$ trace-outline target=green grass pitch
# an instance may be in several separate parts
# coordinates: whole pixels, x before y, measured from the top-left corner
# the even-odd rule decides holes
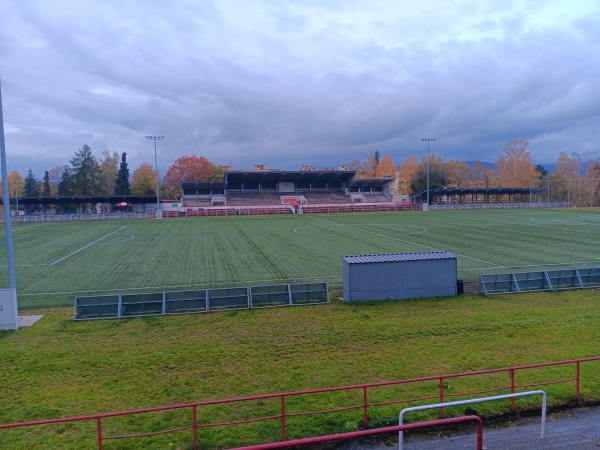
[[[597,266],[600,255],[597,237],[600,231],[600,212],[596,210],[504,210],[303,215],[236,217],[182,218],[157,220],[32,223],[14,225],[13,234],[19,304],[21,309],[72,305],[75,296],[117,292],[128,293],[244,285],[276,284],[282,282],[326,281],[334,290],[342,287],[342,255],[443,250],[458,256],[458,278],[477,281],[479,274],[543,269]],[[0,258],[0,282],[6,287],[6,255],[3,251]]]

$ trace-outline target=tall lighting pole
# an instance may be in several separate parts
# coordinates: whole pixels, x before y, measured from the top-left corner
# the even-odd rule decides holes
[[[156,141],[165,139],[163,136],[145,136],[147,140],[152,140],[154,143],[155,162],[156,180],[156,201],[157,205],[156,214],[156,218],[158,219],[162,218],[162,213],[160,204],[159,193],[159,181],[158,183],[159,175],[157,161],[157,146]]]
[[[427,142],[427,172],[426,191],[427,195],[426,200],[427,207],[426,210],[429,211],[430,197],[430,146],[430,142],[435,141],[435,138],[422,138],[421,140],[425,142]]]
[[[12,225],[10,215],[10,208],[8,182],[5,147],[4,126],[3,121],[2,104],[1,87],[0,90],[0,155],[2,179],[6,187],[3,191],[3,208],[6,248],[8,272],[8,287],[16,290],[16,276],[13,252]]]

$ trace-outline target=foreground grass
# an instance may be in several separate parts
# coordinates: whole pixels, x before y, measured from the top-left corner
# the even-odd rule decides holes
[[[72,322],[70,309],[39,310],[45,317],[33,327],[11,332],[0,332],[0,423],[5,423],[101,413],[197,401],[372,382],[597,356],[600,345],[600,290],[485,297],[464,295],[454,298],[358,304],[343,303],[335,299],[330,305],[121,320]],[[76,423],[11,431],[0,429],[0,448],[95,448],[95,424]],[[279,440],[279,420],[253,425],[204,429],[199,433],[205,449]],[[361,411],[334,415],[296,418],[288,420],[288,438],[357,429]],[[153,414],[105,422],[105,431],[110,434],[153,431],[189,424],[190,413]],[[201,410],[200,422],[237,419],[278,413],[278,401]],[[183,432],[151,438],[105,442],[106,449],[155,448],[191,448],[191,432]],[[353,393],[317,399],[297,399],[289,405],[290,410],[324,409],[346,403],[357,404]],[[583,371],[582,395],[587,399],[600,400],[600,363],[590,363]],[[548,386],[551,405],[574,399],[574,385]],[[396,419],[400,407],[372,409],[373,425]],[[377,400],[384,401],[415,393],[390,390],[377,393]],[[497,413],[508,404],[488,405],[482,412]],[[474,390],[486,384],[484,380],[474,380]],[[556,371],[556,377],[572,376]],[[435,389],[435,383],[422,389]]]

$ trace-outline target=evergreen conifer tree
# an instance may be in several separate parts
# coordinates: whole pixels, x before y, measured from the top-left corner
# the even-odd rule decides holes
[[[39,194],[39,188],[38,181],[33,174],[31,167],[29,167],[27,174],[24,180],[24,197],[37,197]]]
[[[114,190],[116,195],[121,195],[125,196],[131,194],[128,165],[126,159],[126,152],[123,152],[122,154]]]
[[[51,195],[51,190],[49,178],[49,173],[47,169],[44,173],[41,195],[45,197],[50,197]]]

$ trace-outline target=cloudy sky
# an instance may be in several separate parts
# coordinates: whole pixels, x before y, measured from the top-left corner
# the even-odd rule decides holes
[[[335,0],[1,0],[0,5],[0,70],[8,167],[24,174],[30,165],[39,179],[45,170],[67,162],[84,143],[99,157],[103,150],[127,152],[131,171],[142,161],[154,162],[154,148],[144,135],[160,135],[166,138],[158,144],[158,166],[162,171],[180,155],[203,155],[213,162],[244,169],[261,162],[272,168],[299,170],[301,165],[334,166],[365,158],[372,149],[391,155],[398,164],[408,155],[423,156],[427,147],[419,138],[436,137],[430,151],[446,159],[496,161],[508,140],[526,138],[535,163],[554,163],[560,151],[578,152],[584,160],[600,158],[600,3],[596,0],[505,0],[501,1],[469,0]]]

